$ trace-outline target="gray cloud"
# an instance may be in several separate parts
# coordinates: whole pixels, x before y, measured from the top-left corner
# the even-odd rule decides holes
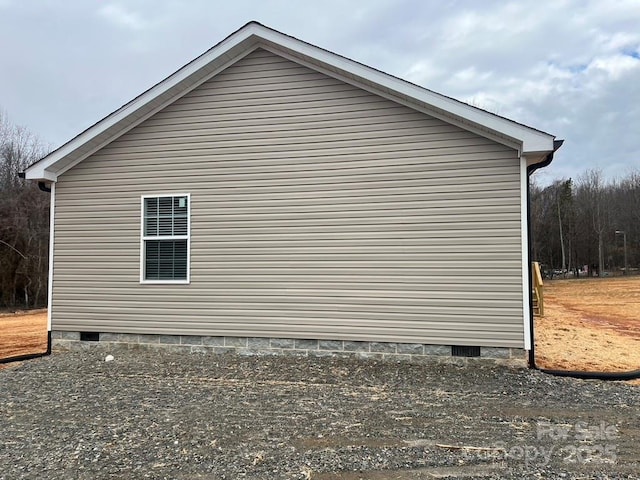
[[[640,10],[636,0],[611,2],[570,0],[549,2],[523,1],[361,1],[345,3],[341,0],[293,3],[275,0],[260,2],[238,1],[225,5],[208,1],[142,0],[87,2],[81,0],[26,2],[0,0],[0,105],[14,122],[24,125],[56,147],[197,56],[248,21],[257,20],[286,33],[423,86],[565,138],[567,143],[558,153],[553,165],[538,176],[545,182],[556,176],[575,176],[586,168],[600,167],[610,178],[640,164],[640,29]]]

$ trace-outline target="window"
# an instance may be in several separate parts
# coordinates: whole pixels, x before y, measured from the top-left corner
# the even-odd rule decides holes
[[[190,235],[190,198],[188,194],[175,194],[173,195],[143,196],[142,201],[141,273],[141,283],[189,283]]]

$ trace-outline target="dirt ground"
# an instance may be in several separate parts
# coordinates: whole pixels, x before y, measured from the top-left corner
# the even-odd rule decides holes
[[[0,359],[5,359],[24,355],[42,353],[46,351],[47,347],[47,309],[34,311],[11,313],[0,313]]]
[[[576,279],[545,281],[544,289],[545,303],[545,317],[536,319],[535,332],[537,365],[544,368],[589,371],[628,371],[640,368],[640,276],[596,279]]]

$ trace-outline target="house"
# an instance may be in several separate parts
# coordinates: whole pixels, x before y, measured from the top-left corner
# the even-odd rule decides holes
[[[308,352],[352,351],[396,355],[456,355],[522,359],[531,347],[532,322],[528,235],[528,174],[549,163],[558,144],[551,135],[425,89],[251,21],[193,61],[25,170],[25,176],[51,190],[50,329],[55,342],[86,340],[188,345],[193,349],[304,350]]]

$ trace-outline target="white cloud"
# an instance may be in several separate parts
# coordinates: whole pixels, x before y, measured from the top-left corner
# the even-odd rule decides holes
[[[6,5],[0,18],[0,45],[10,44],[14,47],[0,50],[0,63],[9,74],[0,76],[0,92],[12,92],[0,98],[0,105],[13,118],[58,145],[198,55],[249,20],[257,20],[296,37],[439,92],[557,135],[567,140],[549,171],[549,175],[575,176],[589,166],[600,165],[610,177],[626,165],[640,166],[640,102],[640,11],[637,0],[606,2],[600,0],[508,1],[498,0],[425,2],[417,0],[330,0],[292,3],[285,0],[262,2],[242,0],[224,4],[207,0],[190,0],[188,6],[177,0],[110,0],[99,4],[78,0],[37,3],[0,0],[0,5]]]
[[[587,67],[587,73],[592,73],[596,75],[604,74],[608,78],[615,80],[632,70],[640,68],[640,60],[636,58],[626,55],[617,54],[607,57],[597,58]]]
[[[140,15],[132,11],[130,11],[121,5],[117,4],[106,4],[98,10],[98,14],[117,26],[135,30],[143,30],[148,26],[148,22],[142,19]]]
[[[438,77],[445,73],[443,69],[429,60],[428,58],[423,60],[420,60],[411,65],[405,73],[400,77],[411,82],[424,85],[428,85],[431,79]]]

